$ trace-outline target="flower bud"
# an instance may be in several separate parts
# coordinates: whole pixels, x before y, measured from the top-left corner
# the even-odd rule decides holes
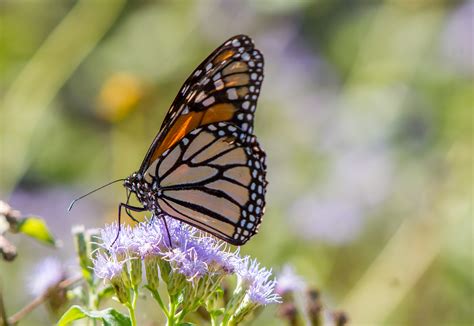
[[[91,267],[93,266],[90,255],[90,251],[88,250],[88,246],[86,238],[85,229],[83,225],[79,225],[72,228],[72,232],[74,240],[75,247],[81,269],[82,274],[85,280],[90,284],[92,284],[94,279],[93,273],[91,271]]]
[[[111,279],[110,282],[113,288],[118,299],[122,304],[126,304],[130,302],[130,288],[126,286],[124,282],[122,277],[117,276]]]
[[[130,278],[131,284],[133,288],[137,288],[140,283],[141,283],[142,279],[142,262],[140,258],[141,257],[135,257],[130,260]]]
[[[158,258],[154,257],[146,257],[144,261],[145,267],[145,272],[147,281],[147,285],[154,290],[158,290],[159,284],[159,274],[158,261],[157,263]]]

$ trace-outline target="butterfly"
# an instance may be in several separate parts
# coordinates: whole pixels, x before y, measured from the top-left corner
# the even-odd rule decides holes
[[[252,39],[245,35],[237,35],[228,40],[210,54],[193,72],[184,83],[172,104],[138,171],[124,180],[124,186],[129,191],[127,202],[119,204],[119,225],[122,208],[133,218],[130,211],[150,211],[156,216],[168,216],[186,223],[234,245],[243,245],[257,232],[265,210],[266,174],[266,156],[253,134],[254,115],[263,79],[264,60],[260,51],[254,48]],[[129,205],[130,193],[135,194],[142,207]]]

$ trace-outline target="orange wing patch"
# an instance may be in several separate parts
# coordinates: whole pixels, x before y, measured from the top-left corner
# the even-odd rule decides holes
[[[233,49],[230,49],[223,52],[216,57],[213,62],[215,66],[216,65],[219,64],[219,63],[229,59],[230,58],[236,53]]]
[[[248,66],[245,62],[239,61],[235,61],[237,62],[233,62],[223,69],[223,73],[224,75],[228,75],[233,73],[246,72],[248,71]]]
[[[228,121],[232,119],[234,114],[238,109],[233,105],[228,103],[219,103],[208,108],[205,112],[204,116],[200,125],[206,125],[214,122],[223,121]]]
[[[151,158],[151,162],[152,162],[161,156],[162,153],[182,139],[187,133],[198,127],[199,124],[202,119],[204,112],[191,112],[191,113],[184,115],[179,116],[176,121],[172,126],[159,146],[155,150]]]
[[[249,82],[249,78],[248,74],[242,73],[238,73],[240,74],[235,74],[227,76],[224,79],[225,85],[226,87],[241,86],[247,85]]]
[[[237,110],[234,105],[227,103],[220,103],[210,107],[203,111],[197,112],[191,112],[185,115],[178,117],[176,121],[167,133],[160,146],[157,147],[151,158],[152,162],[159,158],[163,152],[178,142],[187,134],[191,131],[201,126],[216,122],[228,121],[232,119]]]

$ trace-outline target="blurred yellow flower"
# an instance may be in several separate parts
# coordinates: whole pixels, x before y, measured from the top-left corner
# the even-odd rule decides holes
[[[135,108],[137,104],[142,98],[144,94],[143,84],[137,77],[128,73],[120,72],[114,74],[107,79],[102,87],[102,88],[98,97],[97,112],[100,116],[110,122],[118,122],[124,118]]]

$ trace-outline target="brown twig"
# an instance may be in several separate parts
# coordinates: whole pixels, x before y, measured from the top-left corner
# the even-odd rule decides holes
[[[8,320],[5,307],[4,305],[3,296],[3,292],[1,286],[0,287],[0,326],[8,326]]]
[[[28,304],[8,319],[8,325],[13,325],[17,323],[24,317],[48,299],[50,295],[50,291],[46,291],[41,295],[34,299]],[[82,280],[82,276],[77,276],[65,280],[59,283],[57,287],[59,289],[65,289],[70,286]]]

